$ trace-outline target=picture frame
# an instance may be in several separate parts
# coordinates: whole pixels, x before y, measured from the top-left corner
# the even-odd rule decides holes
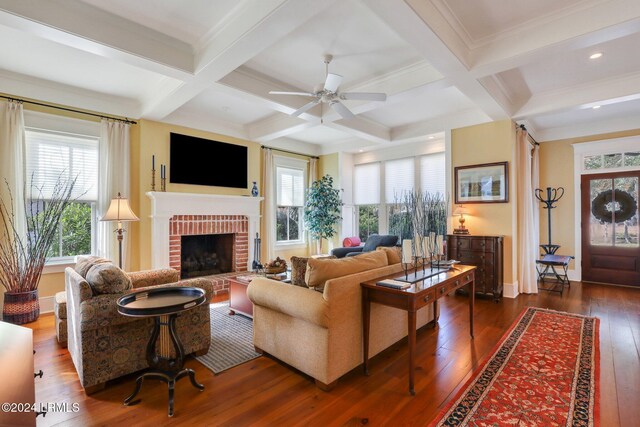
[[[508,161],[454,167],[455,191],[455,204],[496,203],[508,203]]]

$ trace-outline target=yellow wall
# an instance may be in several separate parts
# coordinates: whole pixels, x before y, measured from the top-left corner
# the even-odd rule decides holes
[[[338,153],[327,154],[319,157],[318,164],[318,177],[322,177],[328,174],[334,179],[334,188],[342,188],[340,173],[339,157]],[[323,238],[322,249],[322,253],[329,253],[332,248],[338,247],[342,246],[340,240],[340,225],[339,225],[336,233],[330,242]]]
[[[514,221],[514,212],[516,204],[515,179],[517,172],[514,167],[515,133],[515,124],[510,120],[505,120],[451,130],[451,151],[452,171],[457,166],[509,161],[509,203],[475,204],[464,204],[472,212],[467,216],[465,225],[469,228],[472,235],[504,235],[504,282],[510,284],[516,282],[513,251],[516,228]],[[449,190],[453,201],[454,187]]]
[[[151,221],[149,217],[151,213],[151,203],[145,192],[151,191],[151,158],[155,154],[156,164],[156,191],[160,190],[159,164],[169,164],[170,132],[179,133],[192,136],[216,140],[248,147],[248,178],[249,188],[241,189],[179,184],[171,184],[167,178],[166,192],[182,192],[208,194],[239,195],[250,195],[252,182],[256,181],[260,189],[262,188],[260,168],[261,156],[261,149],[259,144],[241,139],[164,123],[145,120],[140,120],[137,129],[132,130],[132,190],[131,199],[136,201],[134,207],[141,221],[134,225],[131,235],[134,251],[131,260],[131,266],[137,269],[151,269]],[[224,163],[224,159],[211,159],[211,167],[232,167],[232,160]]]
[[[557,203],[557,207],[552,210],[551,218],[552,226],[552,243],[561,245],[559,253],[570,255],[575,255],[575,239],[574,224],[581,219],[575,217],[574,188],[574,154],[573,145],[587,142],[619,138],[640,135],[640,129],[560,140],[541,142],[540,147],[540,188],[553,187],[562,187],[566,190],[563,198]],[[540,244],[547,243],[548,239],[548,223],[546,210],[540,208]],[[570,269],[575,267],[572,261]]]

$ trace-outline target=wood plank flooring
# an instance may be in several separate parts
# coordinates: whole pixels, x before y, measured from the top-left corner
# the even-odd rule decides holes
[[[90,396],[84,394],[67,350],[59,347],[55,339],[53,315],[44,315],[30,326],[34,331],[36,370],[43,369],[45,377],[36,380],[36,398],[38,402],[79,403],[80,409],[77,413],[50,413],[44,418],[38,417],[38,425],[105,425],[136,426],[140,425],[289,426],[427,425],[466,381],[525,307],[534,306],[600,317],[601,383],[601,426],[640,426],[640,290],[574,282],[564,295],[542,291],[537,295],[525,295],[495,303],[491,300],[476,298],[476,338],[471,342],[468,333],[468,304],[466,296],[454,295],[441,299],[441,315],[437,329],[427,325],[418,332],[417,345],[416,396],[412,398],[407,391],[407,344],[405,339],[373,358],[370,367],[371,375],[365,378],[360,367],[341,378],[336,388],[328,393],[318,390],[311,379],[270,357],[261,357],[216,376],[195,360],[188,360],[186,365],[196,370],[198,380],[206,386],[205,391],[199,392],[185,379],[176,384],[175,417],[167,418],[167,388],[164,383],[147,381],[139,396],[143,400],[137,406],[123,407],[122,400],[133,390],[135,374],[112,382],[102,391]]]

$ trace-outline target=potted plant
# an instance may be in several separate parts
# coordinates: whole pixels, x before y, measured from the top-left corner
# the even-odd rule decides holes
[[[7,193],[9,200],[0,199],[0,283],[5,289],[3,311],[3,320],[11,323],[22,324],[35,321],[39,316],[38,284],[50,249],[58,235],[58,228],[65,209],[70,203],[75,180],[64,182],[60,177],[45,199],[41,188],[35,188],[36,197],[25,197],[24,204],[26,230],[21,230],[13,206],[13,199],[10,189]],[[32,186],[31,193],[35,192]]]
[[[314,181],[308,190],[304,209],[305,219],[305,228],[309,231],[311,239],[316,239],[318,243],[318,253],[322,253],[322,239],[330,239],[336,234],[336,224],[342,219],[341,214],[341,208],[343,204],[341,200],[340,190],[334,188],[333,183],[333,178],[327,174],[318,180]]]

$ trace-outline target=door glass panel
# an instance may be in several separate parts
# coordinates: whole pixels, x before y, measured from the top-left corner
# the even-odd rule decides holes
[[[593,246],[611,246],[613,243],[613,225],[611,221],[611,214],[610,210],[612,197],[613,183],[612,179],[595,179],[590,181],[590,203],[591,211],[589,224],[590,230],[590,244]]]
[[[638,177],[623,177],[614,179],[614,196],[615,200],[613,206],[615,206],[614,218],[614,232],[615,238],[614,245],[620,247],[639,247],[638,200]]]
[[[608,154],[604,155],[604,167],[607,168],[617,168],[622,166],[622,153],[618,153],[614,154]]]
[[[600,169],[602,166],[602,156],[600,155],[596,155],[592,156],[585,156],[584,159],[584,168],[587,170],[591,170]]]
[[[624,166],[640,166],[640,152],[627,152],[625,153],[624,154]]]

